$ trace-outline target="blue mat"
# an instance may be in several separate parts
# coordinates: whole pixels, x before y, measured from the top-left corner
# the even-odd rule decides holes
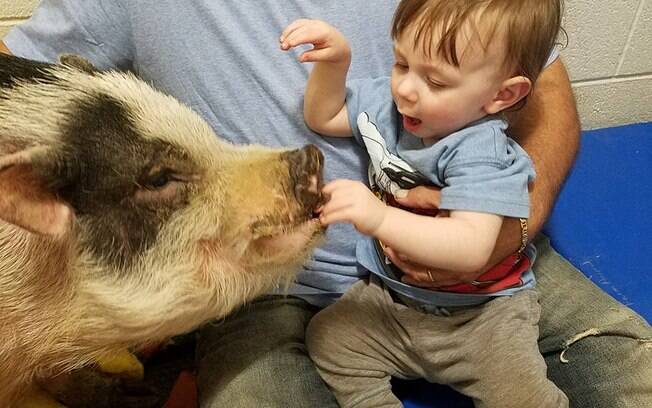
[[[652,285],[648,276],[650,269],[647,258],[652,256],[652,218],[650,214],[652,203],[652,122],[583,132],[580,153],[573,169],[562,190],[544,231],[551,238],[552,246],[595,283],[616,299],[641,314],[648,322],[652,321]],[[393,389],[407,408],[473,408],[471,400],[456,393],[450,388],[421,381],[404,381],[394,380]]]
[[[652,253],[652,218],[650,211],[652,200],[652,123],[648,123],[589,131],[583,134],[580,153],[572,172],[562,190],[552,214],[544,230],[550,236],[553,247],[578,268],[595,283],[616,299],[641,314],[648,322],[652,321],[652,285],[649,278],[650,267],[647,262]]]

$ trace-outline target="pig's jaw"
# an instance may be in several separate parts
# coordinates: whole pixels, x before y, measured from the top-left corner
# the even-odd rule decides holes
[[[311,219],[301,223],[294,227],[280,230],[276,232],[261,236],[253,240],[245,257],[254,257],[248,261],[265,265],[274,264],[285,264],[289,261],[297,258],[297,255],[302,253],[307,249],[312,249],[310,244],[322,231],[322,227],[317,219]]]
[[[240,305],[278,286],[286,286],[294,277],[301,263],[321,237],[322,228],[317,220],[309,220],[276,235],[265,236],[253,241],[242,258],[234,257],[232,252],[211,241],[198,242],[195,256],[183,259],[176,259],[175,265],[145,266],[142,270],[157,270],[156,277],[134,271],[116,278],[107,277],[101,280],[96,277],[80,283],[78,301],[84,312],[79,318],[81,327],[90,328],[84,341],[95,343],[98,339],[104,349],[128,346],[165,338],[191,330],[208,320],[223,317]],[[149,297],[143,298],[141,293],[148,293]]]

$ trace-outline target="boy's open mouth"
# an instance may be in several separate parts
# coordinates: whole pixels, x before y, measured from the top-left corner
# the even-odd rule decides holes
[[[403,125],[406,130],[410,132],[414,132],[418,129],[421,124],[421,120],[416,118],[405,115],[401,115],[403,116]]]

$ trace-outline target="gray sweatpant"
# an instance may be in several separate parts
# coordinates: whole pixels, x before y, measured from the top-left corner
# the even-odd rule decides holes
[[[472,397],[477,408],[527,408],[568,407],[568,398],[546,377],[546,366],[537,346],[539,311],[536,291],[526,290],[509,297],[500,297],[481,306],[447,309],[445,314],[424,313],[394,301],[386,288],[380,284],[378,278],[372,277],[370,282],[359,281],[337,302],[319,312],[310,322],[306,336],[308,350],[322,377],[331,388],[342,407],[402,407],[401,402],[392,394],[390,382],[392,376],[406,379],[423,378],[431,382],[449,385],[461,393]]]

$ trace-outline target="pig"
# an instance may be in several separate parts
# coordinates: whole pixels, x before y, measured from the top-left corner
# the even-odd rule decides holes
[[[162,340],[191,330],[209,320],[221,317],[271,288],[287,287],[297,270],[324,233],[314,214],[321,202],[323,155],[312,145],[295,149],[237,146],[220,139],[201,117],[172,97],[159,92],[131,73],[98,70],[81,57],[66,55],[55,65],[9,56],[0,56],[0,407],[14,407],[32,384],[84,366],[127,347]]]

